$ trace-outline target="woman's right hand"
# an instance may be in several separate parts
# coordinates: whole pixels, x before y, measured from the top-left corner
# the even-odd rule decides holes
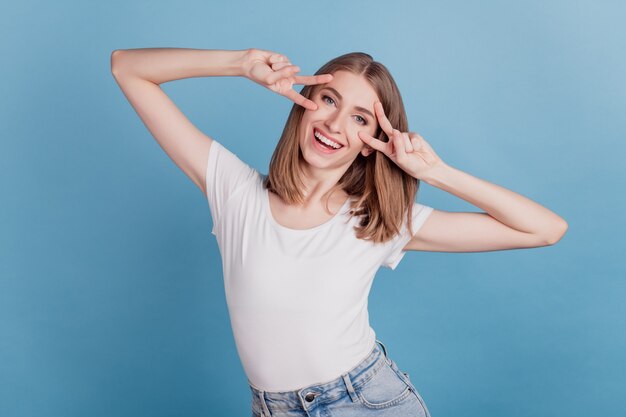
[[[311,85],[327,83],[331,81],[333,77],[332,74],[326,74],[310,76],[296,76],[295,74],[300,71],[300,68],[291,64],[288,58],[284,55],[271,51],[256,49],[249,49],[246,54],[243,65],[243,76],[275,92],[288,98],[297,104],[302,106],[310,110],[317,110],[317,104],[301,95],[291,87],[295,84]]]

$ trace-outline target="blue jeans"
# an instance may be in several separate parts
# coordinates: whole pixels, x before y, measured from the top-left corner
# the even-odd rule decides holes
[[[431,417],[422,398],[410,380],[408,374],[400,370],[394,361],[388,357],[385,346],[378,339],[370,354],[351,370],[330,382],[306,387],[295,391],[275,392],[263,391],[254,386],[248,381],[252,394],[252,417],[310,417],[399,416],[406,417],[410,416]]]

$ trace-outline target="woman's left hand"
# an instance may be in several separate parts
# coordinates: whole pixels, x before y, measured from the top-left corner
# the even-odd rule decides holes
[[[365,144],[378,151],[382,152],[407,173],[417,179],[424,179],[432,168],[444,163],[427,142],[418,134],[414,132],[404,132],[394,129],[384,113],[383,105],[377,101],[374,106],[376,115],[382,130],[386,133],[389,138],[389,142],[384,142],[362,131],[358,132],[360,138]]]

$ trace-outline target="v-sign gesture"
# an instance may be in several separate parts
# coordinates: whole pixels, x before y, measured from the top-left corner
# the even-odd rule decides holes
[[[431,147],[419,134],[411,132],[405,133],[394,129],[384,113],[381,102],[376,102],[374,106],[377,119],[381,128],[390,139],[387,143],[360,131],[360,139],[375,150],[382,152],[408,174],[454,195],[484,210],[486,212],[449,212],[435,209],[427,221],[406,245],[404,250],[438,251],[449,252],[474,252],[536,247],[554,244],[561,238],[567,229],[565,220],[541,205],[521,195],[502,187],[478,178],[450,166],[440,159]]]
[[[288,98],[297,104],[311,110],[317,110],[317,104],[301,95],[292,88],[294,84],[310,85],[328,83],[333,79],[332,74],[325,74],[313,76],[296,76],[295,74],[300,71],[299,67],[291,64],[286,56],[275,52],[257,49],[250,49],[247,54],[244,65],[244,76],[249,79],[275,92]]]
[[[380,126],[389,138],[389,142],[384,142],[371,136],[365,132],[359,130],[359,138],[372,148],[383,153],[387,156],[402,169],[410,175],[418,179],[423,179],[431,168],[444,164],[440,157],[436,154],[432,148],[419,134],[412,132],[401,132],[393,127],[385,115],[383,107],[380,102],[376,102],[374,106],[375,112]]]

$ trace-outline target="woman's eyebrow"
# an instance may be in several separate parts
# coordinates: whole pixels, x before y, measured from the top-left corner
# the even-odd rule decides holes
[[[365,108],[358,106],[354,106],[355,109],[364,113],[368,114],[371,118],[375,119],[374,115],[371,112]],[[335,89],[331,87],[324,87],[322,90],[326,89],[331,91],[332,92],[341,100],[342,98],[341,94]]]

